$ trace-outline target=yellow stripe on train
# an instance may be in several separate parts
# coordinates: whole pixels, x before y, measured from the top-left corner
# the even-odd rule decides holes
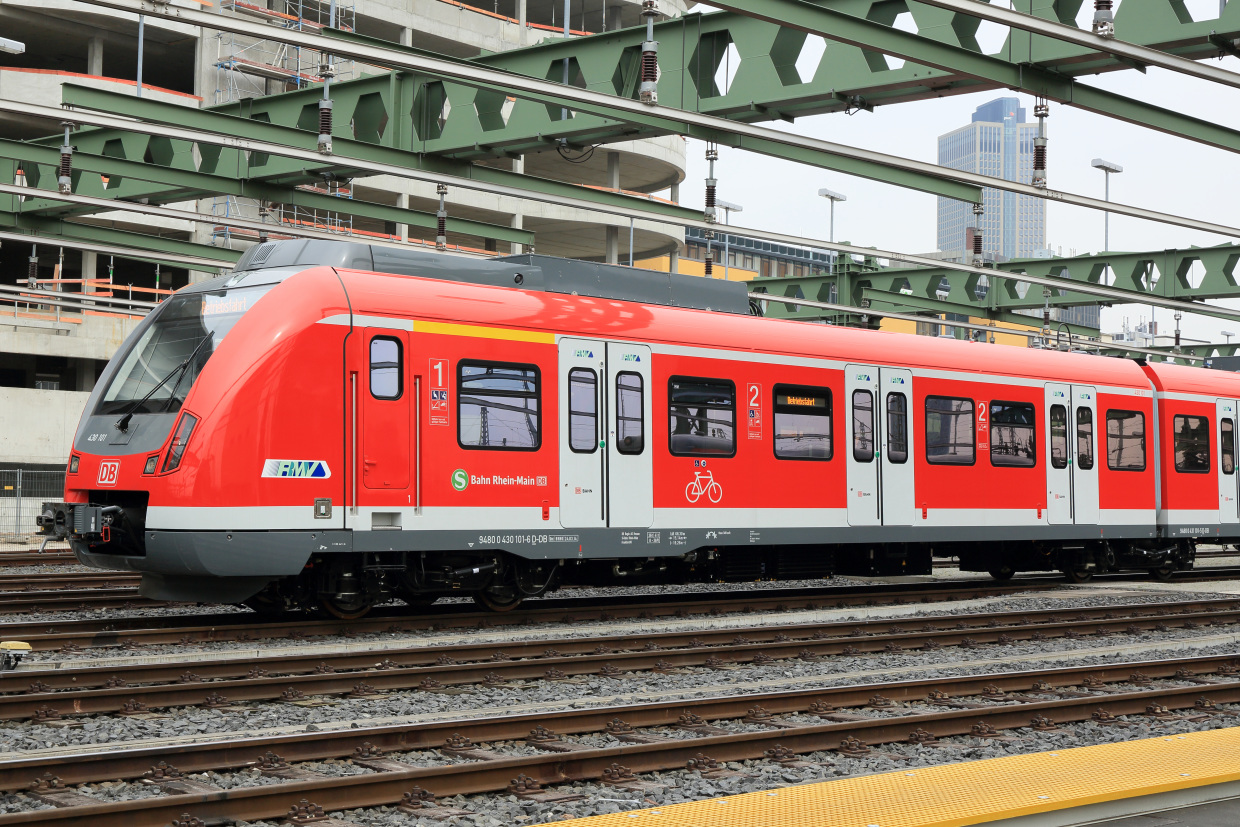
[[[415,320],[413,324],[413,332],[513,341],[551,344],[555,343],[555,333],[473,325]]]

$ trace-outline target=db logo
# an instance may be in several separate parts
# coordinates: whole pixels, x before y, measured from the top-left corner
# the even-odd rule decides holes
[[[97,484],[100,486],[116,486],[118,479],[120,466],[120,462],[116,460],[101,461]]]

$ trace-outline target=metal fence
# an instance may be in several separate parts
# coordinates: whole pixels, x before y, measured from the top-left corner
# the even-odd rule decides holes
[[[29,542],[37,533],[36,520],[43,502],[63,500],[65,481],[65,471],[25,471],[19,470],[0,470],[0,543],[18,543]]]

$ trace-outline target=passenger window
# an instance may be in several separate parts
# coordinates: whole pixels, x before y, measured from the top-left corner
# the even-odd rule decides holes
[[[907,401],[905,394],[892,392],[887,395],[887,460],[893,463],[900,464],[906,462],[908,455],[908,424]]]
[[[1141,471],[1145,469],[1146,462],[1145,435],[1145,415],[1140,412],[1117,410],[1109,410],[1106,415],[1108,468],[1112,470]]]
[[[926,454],[928,463],[942,464],[972,465],[975,460],[975,434],[974,403],[972,399],[928,396],[926,400]]]
[[[644,382],[641,375],[633,372],[622,372],[617,375],[616,398],[617,402],[616,419],[617,444],[616,449],[620,454],[639,455],[644,451]]]
[[[852,395],[853,451],[854,460],[867,463],[874,461],[874,422],[873,395],[870,391],[862,390],[855,390]]]
[[[592,453],[598,448],[597,431],[597,408],[598,404],[597,383],[597,375],[593,369],[575,368],[569,371],[568,425],[570,450],[577,453]]]
[[[461,447],[500,450],[537,450],[540,446],[540,373],[535,365],[466,361],[458,365],[458,441]]]
[[[1235,473],[1235,446],[1234,423],[1232,419],[1222,419],[1220,425],[1220,443],[1221,465],[1224,474],[1231,475]]]
[[[369,381],[371,395],[377,399],[397,399],[403,394],[402,347],[398,340],[387,337],[374,337],[370,343]]]
[[[1173,439],[1176,471],[1184,473],[1206,473],[1212,469],[1209,452],[1209,417],[1177,415],[1173,419]]]
[[[1077,455],[1078,469],[1086,471],[1091,470],[1094,466],[1094,430],[1092,409],[1085,407],[1078,407],[1076,416],[1077,420]]]
[[[1067,413],[1065,405],[1052,405],[1050,409],[1050,437],[1051,463],[1053,468],[1062,469],[1067,467],[1068,460]]]
[[[830,390],[826,388],[784,385],[774,385],[773,427],[774,453],[777,458],[799,460],[828,460],[833,456],[832,433],[832,411]]]
[[[1033,467],[1036,463],[1036,441],[1035,410],[1032,404],[991,401],[991,462],[994,467]],[[1066,452],[1066,425],[1065,421],[1064,447]]]
[[[735,454],[735,385],[727,380],[671,377],[669,381],[669,403],[670,425],[669,450],[675,456],[698,456],[702,455],[731,456]]]

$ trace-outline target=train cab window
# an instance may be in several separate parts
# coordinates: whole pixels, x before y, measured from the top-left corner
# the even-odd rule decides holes
[[[925,405],[926,451],[927,461],[932,464],[972,465],[975,460],[975,434],[974,403],[972,399],[928,396]]]
[[[616,379],[616,428],[617,440],[616,449],[620,454],[639,455],[644,451],[644,383],[642,375],[632,372],[620,372]]]
[[[472,361],[461,361],[458,368],[458,442],[462,448],[500,450],[537,450],[541,443],[540,371],[535,365]]]
[[[1067,410],[1064,405],[1052,405],[1049,412],[1050,430],[1049,434],[1052,467],[1056,469],[1062,469],[1067,467],[1068,461]]]
[[[1077,465],[1080,470],[1087,471],[1092,470],[1094,466],[1094,435],[1093,410],[1087,407],[1078,407],[1076,416],[1077,424]]]
[[[1209,453],[1209,435],[1210,425],[1208,417],[1178,415],[1173,418],[1173,439],[1176,471],[1184,473],[1207,473],[1212,469]]]
[[[593,453],[598,448],[597,427],[598,407],[597,376],[594,370],[585,368],[573,368],[569,373],[568,419],[569,441],[570,450],[576,453]]]
[[[831,394],[828,388],[784,385],[774,385],[773,427],[774,454],[777,458],[797,460],[829,460],[833,455]]]
[[[1146,463],[1145,432],[1145,416],[1141,412],[1118,410],[1108,410],[1106,416],[1107,446],[1107,467],[1112,470],[1144,471]]]
[[[386,337],[374,337],[370,343],[369,379],[371,395],[377,399],[398,399],[403,392],[402,347],[397,339]]]
[[[673,376],[669,380],[669,451],[676,456],[732,456],[736,453],[735,432],[735,386],[731,381]]]
[[[892,463],[899,464],[906,462],[908,457],[908,423],[907,398],[905,394],[893,392],[887,395],[886,409],[887,413],[887,460]]]
[[[992,466],[1007,467],[1033,467],[1036,463],[1036,431],[1034,406],[1030,404],[991,401],[991,420],[990,449]]]
[[[874,411],[873,394],[866,390],[855,390],[852,395],[853,459],[859,462],[872,462],[875,456]]]
[[[1230,419],[1222,419],[1220,423],[1220,445],[1221,467],[1224,474],[1231,475],[1235,473],[1235,445],[1234,422]]]

